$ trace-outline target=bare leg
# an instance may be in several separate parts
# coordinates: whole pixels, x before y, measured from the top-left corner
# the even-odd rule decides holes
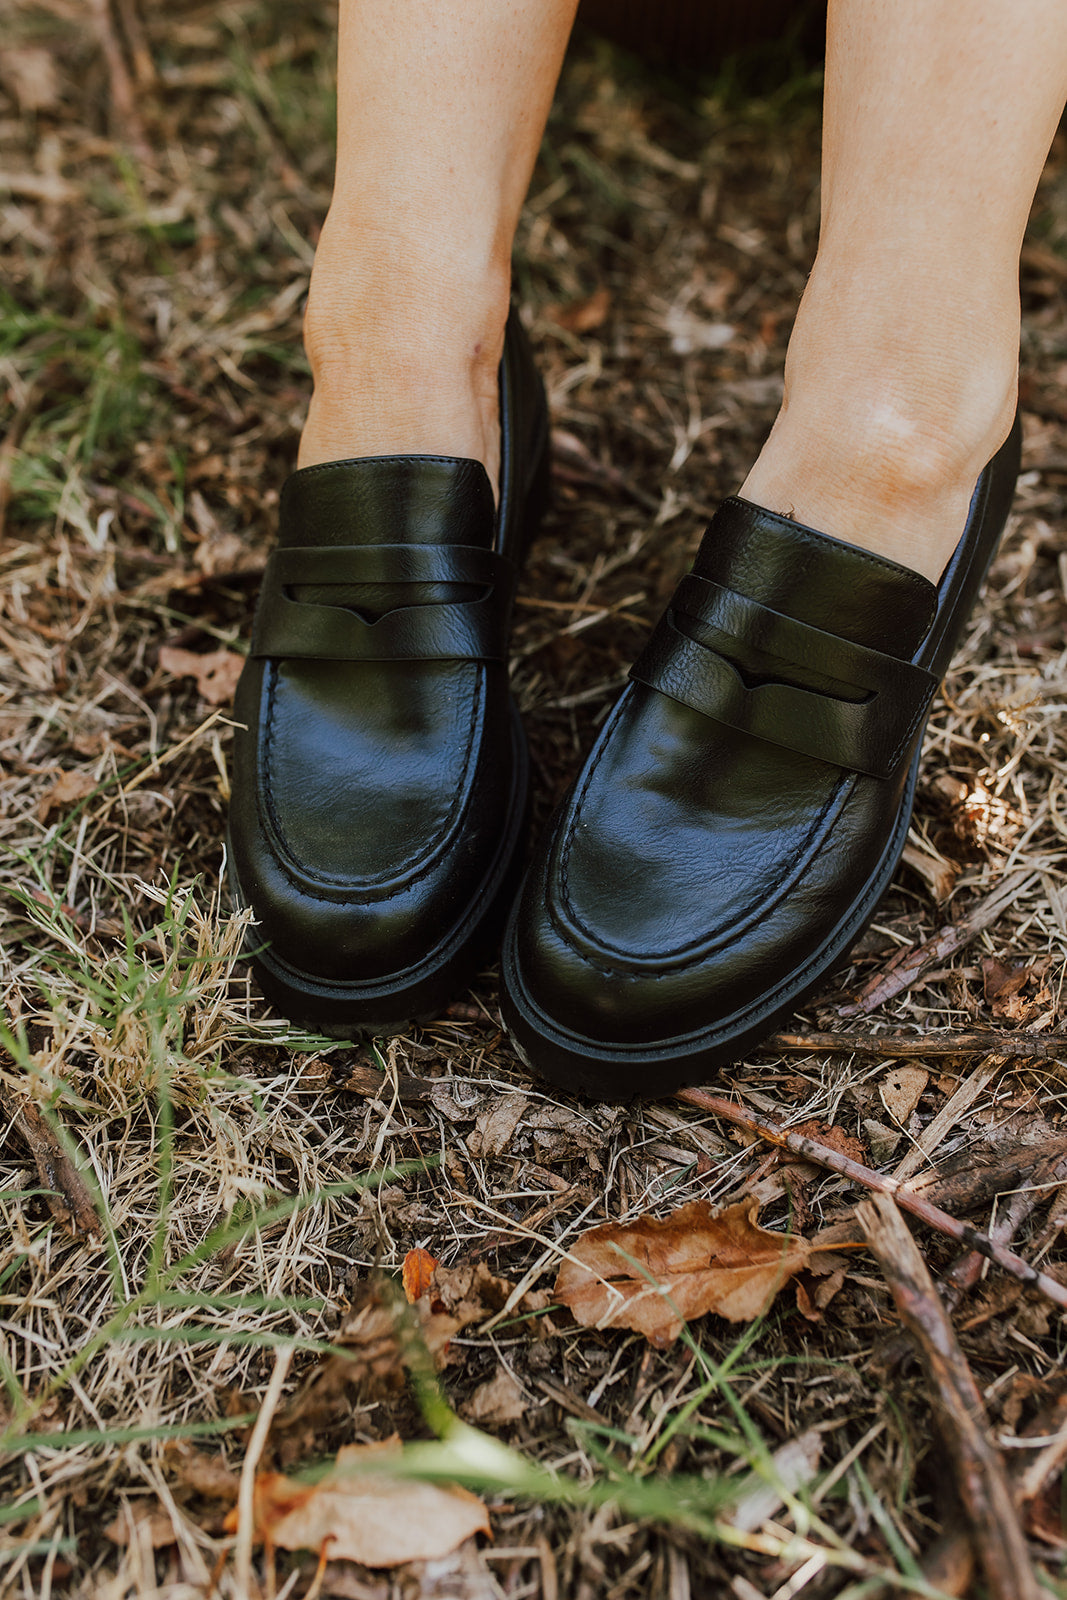
[[[512,239],[537,152],[578,0],[340,0],[338,154],[335,191],[316,257],[305,324],[305,341],[316,385],[298,458],[301,466],[371,454],[441,453],[481,459],[495,484],[498,469],[497,372],[508,305]]]
[[[1062,0],[829,0],[821,246],[789,346],[784,406],[741,494],[849,542],[875,550],[936,579],[960,536],[976,477],[1008,433],[1015,407],[1019,328],[1018,259],[1030,204],[1067,92],[1067,14]]]

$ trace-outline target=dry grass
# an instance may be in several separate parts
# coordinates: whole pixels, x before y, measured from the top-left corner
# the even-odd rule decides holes
[[[519,1070],[498,1025],[493,971],[436,1023],[379,1046],[328,1046],[269,1016],[236,956],[244,930],[218,901],[229,716],[160,664],[160,647],[239,651],[306,394],[298,314],[331,174],[331,10],[248,0],[118,9],[138,115],[121,127],[100,42],[74,0],[7,0],[0,61],[0,391],[9,443],[0,449],[0,896],[0,988],[7,1025],[0,1322],[9,1408],[36,1439],[0,1466],[0,1594],[204,1595],[222,1532],[204,1461],[238,1466],[280,1342],[295,1345],[290,1394],[372,1280],[419,1244],[447,1263],[483,1262],[516,1285],[549,1289],[560,1254],[584,1227],[689,1200],[760,1195],[766,1224],[812,1229],[851,1217],[855,1192],[738,1139],[671,1101],[617,1108],[550,1097]],[[520,608],[514,673],[534,748],[539,818],[554,804],[719,497],[739,483],[774,413],[789,322],[816,242],[817,85],[789,61],[753,95],[722,82],[679,87],[586,40],[572,54],[519,242],[517,277],[558,426],[556,512],[534,553]],[[561,1316],[487,1318],[457,1337],[443,1381],[451,1402],[525,1455],[590,1489],[577,1502],[499,1497],[495,1547],[447,1592],[482,1596],[776,1596],[858,1594],[853,1576],[788,1547],[798,1507],[731,1548],[693,1531],[674,1474],[741,1480],[758,1453],[815,1427],[823,1445],[815,1548],[899,1572],[957,1515],[929,1432],[927,1394],[896,1339],[890,1300],[868,1256],[855,1256],[827,1315],[787,1294],[746,1342],[713,1318],[665,1354],[626,1334],[575,1331]],[[1046,174],[1024,270],[1026,464],[1011,530],[931,723],[911,858],[854,959],[807,1011],[814,1026],[841,1026],[836,1007],[900,945],[926,939],[1018,868],[1028,873],[1015,903],[978,941],[886,1009],[894,1029],[1057,1027],[1067,946],[1066,408],[1067,148],[1058,144]],[[765,1051],[735,1070],[738,1092],[858,1137],[886,1169],[903,1157],[975,1064],[940,1058],[904,1131],[891,1128],[878,1056],[780,1057]],[[999,1434],[1013,1439],[1062,1387],[1061,1324],[1025,1292],[992,1275],[962,1298],[956,1321]],[[935,1156],[948,1171],[1061,1128],[1062,1066],[995,1063]],[[104,1225],[99,1237],[72,1236],[54,1215],[16,1116],[28,1093],[75,1142]],[[408,1389],[357,1385],[336,1395],[316,1447],[426,1431]],[[1015,1242],[1063,1269],[1060,1191],[1042,1196]],[[330,1574],[323,1592],[385,1599],[430,1590],[427,1574]],[[1029,1526],[1054,1593],[1064,1593],[1057,1481]],[[522,1415],[494,1423],[471,1400],[503,1368],[520,1388]],[[279,1559],[278,1592],[304,1594],[314,1566]],[[1029,970],[1016,995],[998,1003],[992,959]],[[143,1510],[165,1515],[175,1535],[154,1548]],[[935,1270],[951,1260],[944,1240],[922,1241]],[[597,1504],[613,1473],[622,1507]]]

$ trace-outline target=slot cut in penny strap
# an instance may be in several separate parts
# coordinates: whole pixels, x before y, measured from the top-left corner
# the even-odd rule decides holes
[[[890,777],[925,718],[939,680],[924,668],[857,644],[777,612],[753,600],[691,573],[682,580],[672,601],[631,670],[630,678],[730,727],[819,760],[884,780]],[[855,698],[843,698],[788,682],[768,681],[766,665],[751,670],[764,681],[749,685],[742,676],[749,648],[781,661],[785,678],[791,666],[803,668],[855,689]],[[698,641],[684,628],[687,617],[730,638],[730,654],[740,666]]]
[[[462,659],[506,660],[510,610],[517,574],[513,563],[495,551],[465,545],[383,545],[288,548],[276,549],[267,561],[251,646],[252,656],[347,661]],[[374,620],[365,619],[349,603],[336,605],[299,600],[290,591],[304,586],[339,585],[352,586],[453,584],[482,590],[475,598],[395,606]]]

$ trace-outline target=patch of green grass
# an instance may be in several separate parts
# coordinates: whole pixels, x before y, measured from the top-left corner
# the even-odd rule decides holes
[[[45,1409],[95,1363],[114,1360],[121,1346],[294,1348],[313,1356],[332,1354],[337,1347],[316,1331],[301,1331],[300,1319],[326,1310],[326,1301],[256,1289],[243,1293],[213,1286],[203,1270],[234,1246],[320,1204],[424,1170],[429,1163],[410,1163],[242,1206],[171,1260],[175,1126],[183,1104],[232,1079],[221,1068],[218,1036],[190,1018],[217,1015],[233,1030],[220,1001],[239,946],[219,939],[217,922],[197,918],[195,895],[170,886],[160,896],[159,916],[142,932],[127,917],[122,942],[103,963],[85,952],[84,939],[64,914],[22,896],[21,907],[41,934],[40,985],[57,1038],[79,1029],[97,1057],[92,1087],[66,1095],[64,1079],[41,1074],[46,1052],[30,1050],[25,1031],[0,1029],[0,1039],[36,1090],[36,1101],[72,1160],[81,1163],[75,1141],[56,1113],[65,1102],[71,1115],[84,1114],[100,1091],[125,1106],[124,1117],[151,1106],[154,1132],[154,1203],[149,1233],[133,1262],[127,1236],[91,1171],[82,1167],[102,1223],[104,1248],[98,1269],[110,1277],[109,1309],[78,1349],[62,1352],[35,1392],[27,1394],[17,1369],[0,1359],[0,1379],[8,1396],[10,1420],[0,1435],[0,1453],[116,1447],[171,1438],[211,1436],[249,1425],[249,1417],[195,1417],[181,1422],[140,1425],[117,1416],[107,1426],[78,1428],[59,1435],[34,1428]],[[939,1600],[900,1537],[893,1518],[861,1475],[855,1480],[895,1562],[887,1567],[850,1548],[820,1516],[810,1495],[781,1481],[774,1455],[739,1394],[768,1364],[752,1360],[760,1323],[743,1329],[726,1358],[717,1360],[688,1326],[681,1336],[692,1362],[690,1385],[642,1442],[622,1430],[572,1421],[571,1431],[593,1471],[585,1480],[553,1470],[459,1420],[397,1285],[393,1290],[399,1346],[424,1421],[435,1438],[407,1444],[387,1469],[423,1480],[456,1482],[498,1498],[594,1510],[611,1504],[624,1517],[689,1531],[710,1543],[840,1574],[855,1600],[876,1583],[930,1600]],[[756,1484],[773,1486],[793,1526],[783,1530],[780,1517],[756,1533],[733,1525],[729,1509]],[[662,1470],[668,1445],[688,1439],[709,1443],[726,1463],[725,1469],[705,1474]],[[286,1327],[264,1325],[280,1313]]]
[[[116,462],[129,462],[131,442],[143,436],[159,387],[143,370],[144,351],[119,312],[86,316],[84,309],[73,315],[28,310],[7,290],[0,287],[0,357],[11,360],[32,392],[32,411],[11,469],[11,504],[7,515],[14,522],[62,519],[77,528],[91,548],[98,548],[103,536],[98,519],[93,519],[84,479],[105,469],[113,478]]]

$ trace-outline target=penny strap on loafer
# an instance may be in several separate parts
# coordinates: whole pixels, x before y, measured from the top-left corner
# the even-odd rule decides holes
[[[817,628],[692,573],[682,580],[673,600],[631,670],[630,678],[732,728],[846,769],[883,779],[891,776],[927,712],[939,680],[924,668]],[[793,681],[799,672],[835,682],[837,692],[811,688]],[[709,630],[722,647],[692,636]],[[771,677],[767,659],[782,665]]]
[[[509,613],[517,576],[513,562],[489,548],[456,545],[391,544],[280,548],[268,559],[251,647],[252,656],[347,661],[426,660],[506,660]],[[349,596],[358,586],[455,585],[469,592],[462,598],[395,605],[378,616],[366,616]],[[297,588],[337,584],[346,597],[333,604],[296,598]]]

